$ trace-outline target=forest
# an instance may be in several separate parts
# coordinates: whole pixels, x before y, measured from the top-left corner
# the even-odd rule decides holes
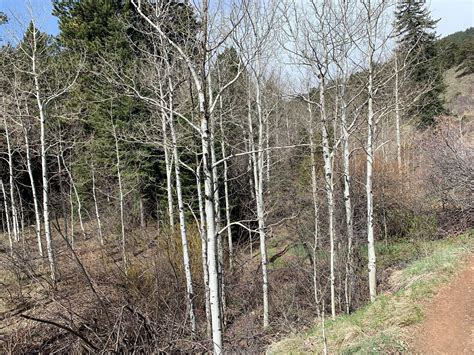
[[[386,296],[395,272],[428,253],[428,243],[472,243],[474,218],[474,28],[440,38],[435,31],[439,19],[433,18],[425,1],[403,0],[198,0],[53,0],[53,14],[59,21],[58,35],[42,32],[31,8],[25,23],[0,7],[0,28],[17,21],[22,33],[4,32],[0,41],[0,352],[5,353],[263,353],[272,344],[316,325],[324,353],[337,353],[329,324],[362,310]]]

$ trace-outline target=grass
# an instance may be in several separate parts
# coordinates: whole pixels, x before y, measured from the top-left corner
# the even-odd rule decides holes
[[[432,296],[441,285],[451,279],[458,269],[466,255],[474,250],[474,230],[459,237],[439,241],[425,242],[419,246],[418,251],[410,251],[407,245],[397,244],[390,247],[381,247],[387,262],[391,256],[400,259],[406,257],[410,259],[422,252],[425,256],[411,262],[403,269],[393,273],[390,279],[391,291],[378,296],[375,302],[366,306],[351,314],[337,317],[335,321],[325,321],[325,327],[329,352],[341,354],[370,354],[406,352],[409,348],[409,327],[422,321],[424,316],[423,307],[423,301]],[[306,332],[273,344],[267,351],[271,354],[290,354],[321,353],[323,348],[321,323],[318,323]]]
[[[289,249],[285,253],[285,254],[278,258],[268,265],[270,270],[276,270],[282,268],[287,267],[293,258],[298,259],[305,259],[307,256],[307,252],[304,247],[301,243],[289,243],[285,244],[276,242],[270,243],[267,249],[267,255],[269,260],[276,254],[281,251],[289,245]]]

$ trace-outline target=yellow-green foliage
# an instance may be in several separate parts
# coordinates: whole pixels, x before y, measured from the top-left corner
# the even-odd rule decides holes
[[[178,275],[184,277],[183,254],[181,235],[180,231],[178,227],[174,230],[164,227],[156,237],[157,247],[147,251],[146,257],[140,253],[136,258],[130,258],[130,264],[127,271],[127,281],[132,284],[136,282],[139,288],[146,287],[147,283],[153,283],[154,278],[153,275],[155,267],[153,263],[157,263],[163,267],[163,263],[171,265]],[[187,226],[187,232],[188,248],[190,256],[192,273],[194,278],[201,279],[202,271],[201,246],[201,240],[198,228],[193,224]]]
[[[184,276],[183,254],[181,236],[178,226],[175,231],[168,232],[159,239],[159,248],[165,252],[166,256],[176,269],[179,270]],[[187,234],[188,246],[193,274],[200,275],[202,270],[201,251],[201,240],[198,228],[193,224],[187,226]]]

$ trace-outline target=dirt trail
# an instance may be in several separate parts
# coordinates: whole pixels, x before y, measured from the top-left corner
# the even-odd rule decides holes
[[[447,354],[451,355],[462,354],[474,354],[474,257],[472,254],[468,259],[463,271],[449,284],[440,290],[430,303],[426,306],[426,316],[424,321],[417,330],[417,334],[414,342],[414,346],[417,352],[421,354]]]

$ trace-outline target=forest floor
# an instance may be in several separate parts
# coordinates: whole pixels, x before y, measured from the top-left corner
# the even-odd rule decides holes
[[[473,353],[472,335],[474,320],[474,230],[466,234],[438,241],[426,242],[423,247],[423,257],[410,263],[403,268],[392,272],[388,281],[388,288],[378,296],[375,302],[364,307],[349,315],[341,315],[334,320],[318,321],[304,333],[297,333],[270,346],[267,353],[276,354],[292,354],[323,353],[323,328],[325,332],[328,352],[339,354],[375,354],[398,353],[437,354],[454,354]]]
[[[397,240],[387,244],[382,241],[377,245],[379,269],[385,271],[376,302],[366,306],[349,315],[341,315],[334,321],[326,320],[325,328],[329,353],[367,354],[380,353],[437,353],[462,354],[463,350],[469,350],[469,326],[473,324],[474,248],[474,230],[468,233],[436,241]],[[52,349],[75,339],[71,336],[54,340],[61,331],[52,326],[47,328],[21,316],[25,311],[28,315],[63,323],[81,324],[80,319],[89,319],[100,308],[95,301],[95,296],[81,277],[81,271],[62,243],[57,255],[61,259],[62,281],[54,291],[48,283],[48,269],[45,260],[33,260],[35,264],[20,260],[15,264],[19,275],[1,271],[9,264],[7,254],[0,254],[0,352],[21,353],[41,349]],[[279,312],[299,315],[298,327],[289,327],[292,323],[275,323],[271,332],[261,332],[260,307],[257,302],[258,279],[254,277],[259,268],[258,249],[242,253],[242,260],[236,258],[236,271],[241,277],[229,284],[233,293],[245,295],[244,302],[229,304],[229,324],[226,335],[229,349],[235,352],[263,353],[268,345],[274,343],[268,351],[272,353],[322,353],[321,323],[313,322],[314,314],[311,310],[295,312],[291,308],[300,304],[293,300],[306,289],[297,287],[287,278],[300,276],[288,272],[291,262],[302,259],[304,249],[285,238],[274,238],[269,243],[269,266],[271,282],[280,286],[273,291],[273,307]],[[113,306],[120,310],[125,298],[135,300],[137,309],[147,310],[150,301],[154,283],[145,270],[154,270],[149,264],[153,250],[137,244],[134,259],[134,273],[129,276],[126,290],[120,285],[125,285],[116,264],[120,262],[119,248],[104,250],[92,238],[77,244],[76,254],[95,281],[97,291],[107,296]],[[164,255],[157,253],[156,263],[165,265]],[[176,257],[175,265],[179,265],[180,256],[173,252]],[[72,311],[76,316],[63,318]],[[7,349],[7,342],[16,346]],[[162,293],[165,284],[159,284]],[[176,298],[177,302],[182,298],[180,293]],[[199,251],[199,244],[192,249]],[[201,270],[197,270],[196,279]],[[146,296],[140,298],[141,292]]]
[[[451,282],[440,290],[436,296],[427,304],[426,309],[425,318],[419,327],[416,338],[413,345],[417,352],[424,354],[474,354],[474,255],[470,255],[462,272]]]

